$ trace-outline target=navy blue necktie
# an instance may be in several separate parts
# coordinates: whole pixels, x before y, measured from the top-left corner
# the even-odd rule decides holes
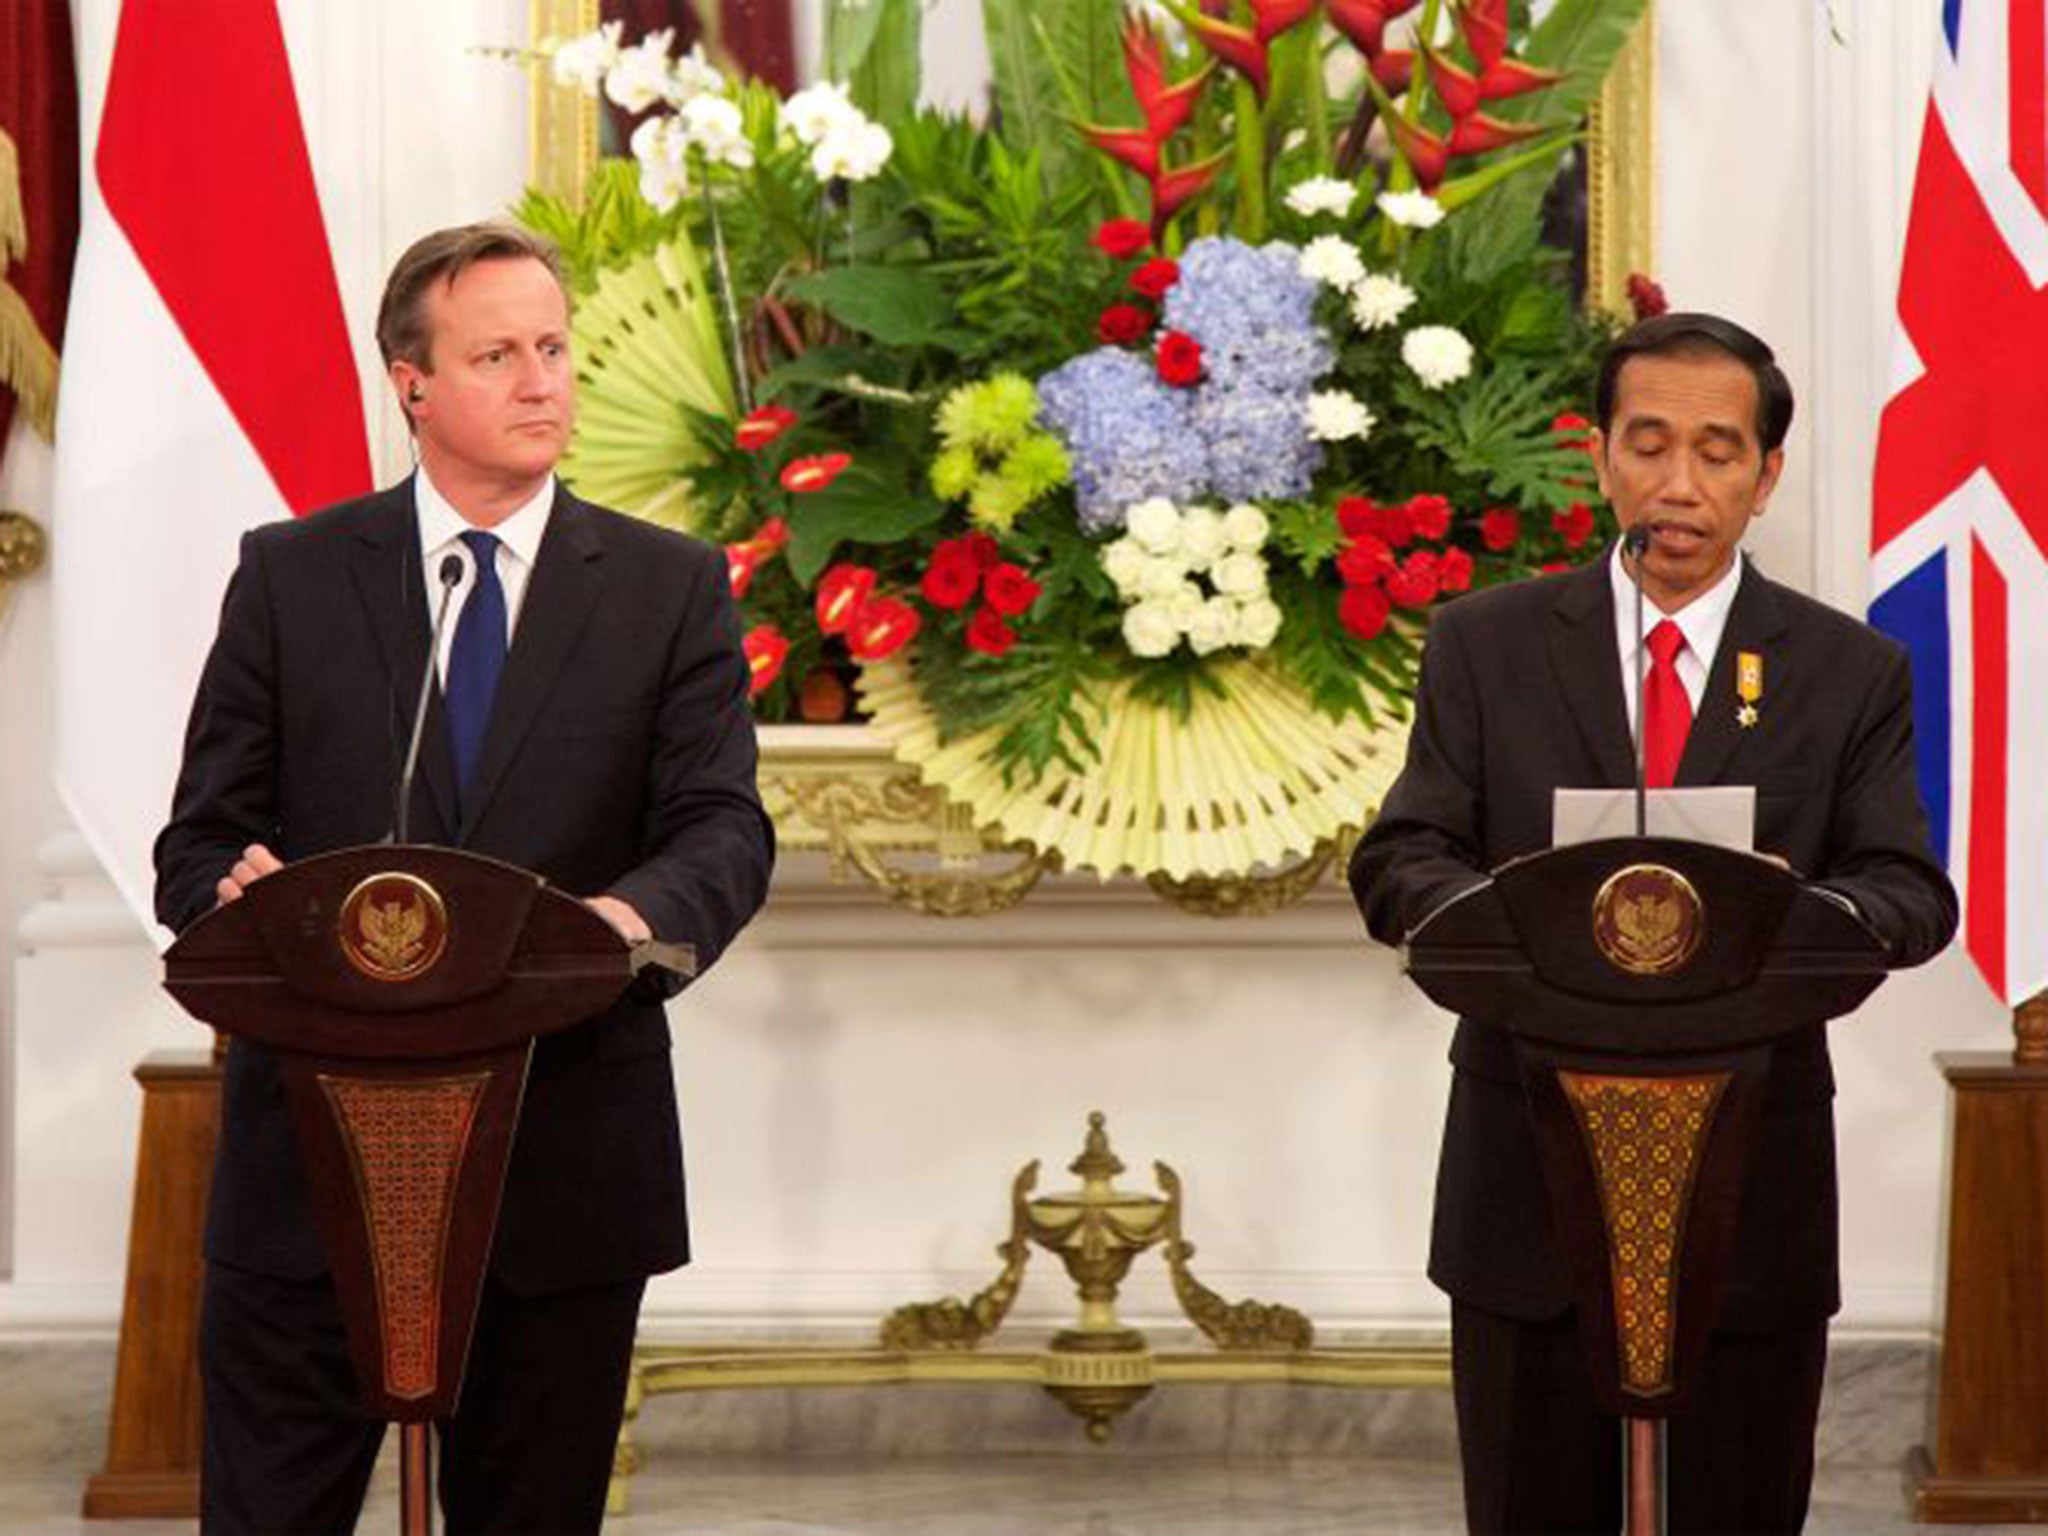
[[[467,800],[489,721],[495,694],[507,651],[507,606],[495,559],[500,540],[488,531],[470,530],[459,535],[473,556],[474,584],[459,616],[449,660],[445,691],[448,722],[459,800]]]

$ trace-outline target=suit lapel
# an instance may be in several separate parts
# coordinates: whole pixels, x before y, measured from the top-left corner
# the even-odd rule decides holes
[[[1628,723],[1614,623],[1608,560],[1602,559],[1559,582],[1559,596],[1551,612],[1548,636],[1551,663],[1577,730],[1607,785],[1620,786],[1634,782],[1634,753]]]
[[[467,844],[568,658],[603,586],[603,540],[594,521],[571,495],[559,488],[515,623],[513,640],[499,682],[470,793],[464,799],[458,844]]]
[[[1767,678],[1770,642],[1782,635],[1788,625],[1785,610],[1774,585],[1761,576],[1751,564],[1746,566],[1674,779],[1679,787],[1715,784],[1733,752],[1755,730],[1743,728],[1738,719],[1739,700],[1735,683],[1738,654],[1747,650],[1765,657]]]
[[[351,572],[385,663],[395,717],[398,758],[393,773],[401,773],[426,665],[430,630],[428,603],[420,559],[412,480],[408,479],[378,496],[361,523]],[[429,691],[429,706],[417,770],[444,830],[456,826],[453,776],[439,687]]]

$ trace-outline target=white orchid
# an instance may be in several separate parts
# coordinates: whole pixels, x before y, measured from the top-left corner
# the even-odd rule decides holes
[[[893,152],[893,140],[887,129],[878,123],[863,118],[857,123],[838,127],[813,149],[811,160],[813,170],[820,180],[841,179],[856,182],[869,180],[881,170]]]
[[[676,116],[687,144],[703,153],[707,161],[744,169],[755,163],[752,146],[745,136],[743,117],[738,104],[722,96],[699,95],[684,104]]]
[[[663,96],[672,106],[681,107],[697,97],[725,94],[727,83],[725,76],[706,58],[701,43],[693,46],[688,54],[674,62]]]
[[[689,144],[680,122],[674,116],[650,117],[635,129],[630,142],[631,151],[640,171],[640,190],[643,197],[658,210],[665,212],[675,207],[689,191],[688,160]]]
[[[1402,359],[1427,389],[1440,390],[1467,377],[1472,371],[1475,353],[1471,342],[1455,329],[1444,326],[1424,326],[1412,330],[1402,339]]]
[[[618,58],[623,22],[614,21],[588,33],[561,44],[554,50],[551,67],[552,77],[556,85],[576,88],[587,95],[596,95]]]
[[[628,113],[639,113],[665,98],[671,79],[670,49],[674,35],[673,28],[650,33],[636,46],[619,50],[604,79],[605,96]]]
[[[846,84],[822,80],[794,94],[782,104],[780,121],[806,146],[818,145],[836,132],[865,121],[863,114],[853,105]]]

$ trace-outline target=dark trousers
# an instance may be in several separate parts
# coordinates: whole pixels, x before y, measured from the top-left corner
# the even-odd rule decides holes
[[[439,1494],[448,1536],[597,1532],[602,1520],[644,1282],[643,1278],[584,1290],[529,1298],[486,1282],[458,1412],[439,1429]],[[215,1263],[207,1266],[200,1339],[205,1424],[201,1530],[209,1536],[322,1536],[353,1531],[386,1426],[363,1417],[332,1283],[326,1278],[291,1282]]]
[[[1621,1529],[1621,1422],[1596,1409],[1573,1317],[1538,1324],[1518,1321],[1453,1302],[1453,1371],[1468,1528],[1476,1536],[1584,1536]],[[1827,1326],[1822,1321],[1766,1334],[1714,1334],[1709,1341],[1693,1411],[1668,1422],[1669,1529],[1673,1536],[1765,1536],[1802,1530],[1814,1468],[1814,1436],[1825,1363]]]

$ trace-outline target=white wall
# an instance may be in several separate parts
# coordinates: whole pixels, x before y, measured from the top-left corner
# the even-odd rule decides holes
[[[1174,914],[1144,894],[1062,886],[987,926],[932,925],[824,886],[815,868],[791,861],[768,915],[674,1014],[699,1263],[650,1292],[654,1319],[695,1332],[871,1321],[897,1302],[976,1287],[993,1271],[1010,1175],[1029,1157],[1044,1159],[1041,1187],[1065,1187],[1086,1111],[1102,1107],[1138,1186],[1157,1156],[1185,1175],[1198,1270],[1222,1291],[1300,1304],[1326,1325],[1440,1322],[1443,1308],[1420,1274],[1447,1026],[1362,939],[1340,892],[1280,920],[1219,926]],[[1889,342],[1890,290],[1920,112],[1932,23],[1921,0],[1839,7],[1849,42],[1835,44],[1812,0],[1666,1],[1661,10],[1659,275],[1675,303],[1730,310],[1777,343],[1803,396],[1787,481],[1756,545],[1774,573],[1856,608],[1872,432]],[[66,833],[48,788],[48,593],[31,584],[0,624],[0,973],[12,1099],[0,1102],[1,1330],[112,1326],[118,1302],[136,1103],[128,1071],[151,1045],[203,1039],[154,994],[153,960]],[[421,229],[495,211],[517,194],[524,151],[524,88],[517,71],[466,50],[519,39],[526,7],[515,0],[340,7],[286,0],[286,25],[385,472],[403,467],[403,433],[376,386],[369,321],[385,265]],[[2008,1026],[1961,961],[1955,956],[1893,982],[1835,1034],[1840,1081],[1847,1323],[1924,1332],[1932,1323],[1944,1104],[1931,1050],[2003,1044]],[[34,455],[15,452],[0,473],[0,498],[48,515]],[[952,33],[927,51],[935,90],[964,102],[974,85]],[[1050,1318],[1067,1305],[1065,1285],[1037,1273],[1019,1311]],[[1154,1265],[1133,1278],[1135,1310],[1157,1317],[1169,1307]],[[956,30],[974,18],[973,0],[942,0],[936,24]],[[103,72],[107,37],[84,28],[81,42]]]

